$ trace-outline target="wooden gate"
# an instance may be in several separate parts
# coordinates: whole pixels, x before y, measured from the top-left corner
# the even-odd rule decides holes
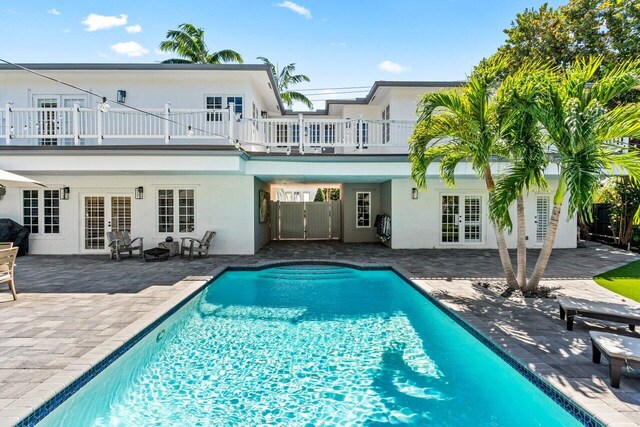
[[[341,206],[340,201],[330,201],[328,202],[272,202],[271,216],[272,220],[272,240],[324,240],[339,239],[341,230]]]

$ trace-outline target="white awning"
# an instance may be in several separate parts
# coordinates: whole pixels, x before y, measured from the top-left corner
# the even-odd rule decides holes
[[[0,169],[0,186],[9,187],[20,187],[31,188],[46,187],[46,185],[26,177],[9,172]]]

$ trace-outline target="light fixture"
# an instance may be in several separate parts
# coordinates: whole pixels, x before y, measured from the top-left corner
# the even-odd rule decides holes
[[[28,129],[28,126],[25,124],[23,128],[23,131],[26,133]]]
[[[118,103],[125,103],[126,99],[126,91],[124,90],[117,90],[117,95],[116,99]]]
[[[191,125],[189,125],[187,131],[187,136],[191,137],[192,136],[194,135],[194,132]]]
[[[266,152],[268,155],[271,151],[271,148],[269,147],[266,148]]]
[[[291,153],[291,149],[292,148],[288,147],[286,153],[286,155],[290,155]]]
[[[10,135],[14,135],[14,132],[15,130],[13,126],[10,126],[10,130],[9,128]]]
[[[418,199],[418,189],[416,188],[412,188],[412,199]]]
[[[302,155],[306,154],[305,153],[304,150],[301,150],[300,153]]]
[[[143,199],[143,194],[144,190],[142,186],[140,186],[135,188],[135,199],[139,199],[137,200]]]
[[[235,142],[235,144],[234,144],[236,149],[240,149],[241,145],[240,142]]]
[[[60,189],[59,195],[59,199],[64,200],[69,200],[70,190],[70,188],[66,186]]]
[[[107,102],[107,98],[103,96],[101,104],[99,108],[101,112],[106,113],[110,110],[110,106]]]
[[[316,153],[316,155],[319,151],[317,147],[314,149],[314,153]]]

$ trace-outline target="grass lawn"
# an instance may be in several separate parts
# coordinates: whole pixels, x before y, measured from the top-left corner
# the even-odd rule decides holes
[[[636,261],[594,277],[594,281],[600,285],[618,294],[634,300],[640,302],[640,261]]]

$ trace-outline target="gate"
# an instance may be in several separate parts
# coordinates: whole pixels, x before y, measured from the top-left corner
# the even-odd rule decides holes
[[[340,238],[341,210],[340,201],[331,201],[327,202],[272,202],[271,212],[272,226],[272,240],[328,240]]]

